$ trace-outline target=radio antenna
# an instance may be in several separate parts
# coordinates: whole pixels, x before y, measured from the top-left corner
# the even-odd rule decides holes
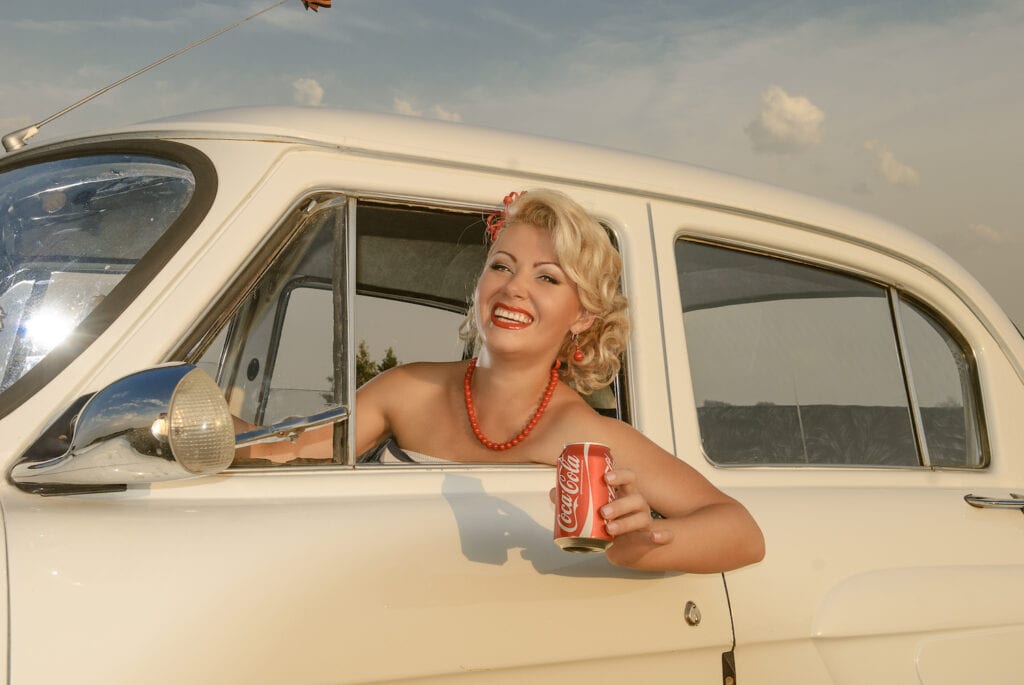
[[[38,133],[41,127],[131,79],[229,31],[289,1],[279,0],[273,4],[262,9],[245,18],[193,42],[186,46],[138,70],[103,88],[94,92],[75,103],[39,122],[3,136],[2,143],[5,151],[9,152],[23,147],[28,139]],[[317,6],[330,7],[332,0],[302,0],[305,7],[317,11]]]

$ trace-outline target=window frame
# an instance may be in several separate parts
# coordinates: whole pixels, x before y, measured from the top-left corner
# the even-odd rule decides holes
[[[745,253],[824,271],[876,286],[884,291],[889,311],[889,321],[898,356],[904,390],[906,394],[918,461],[917,465],[829,464],[720,462],[703,448],[703,435],[701,432],[701,449],[706,460],[715,468],[796,468],[902,470],[916,471],[931,470],[979,472],[991,468],[991,455],[983,396],[975,350],[965,335],[944,316],[922,299],[890,282],[886,282],[874,274],[868,274],[858,270],[820,262],[808,257],[732,241],[684,232],[673,234],[674,288],[681,294],[680,265],[676,256],[677,243],[685,242]],[[904,302],[914,307],[941,327],[957,344],[964,357],[969,379],[964,388],[964,401],[972,404],[974,422],[978,437],[980,461],[977,465],[933,465],[929,456],[917,390],[913,381],[913,375],[900,306]],[[685,339],[685,320],[683,324],[684,342],[689,366],[692,362],[689,346]],[[696,397],[691,395],[695,413],[697,408]],[[689,377],[692,391],[692,370]],[[680,317],[685,316],[680,306]]]
[[[359,290],[357,282],[357,251],[360,203],[376,206],[392,205],[413,208],[424,211],[478,213],[483,217],[495,211],[496,207],[474,203],[333,189],[320,189],[298,197],[282,215],[259,250],[230,281],[221,296],[212,302],[208,312],[175,348],[169,358],[195,364],[223,331],[227,331],[225,346],[220,355],[217,383],[222,384],[225,362],[234,337],[234,329],[242,308],[251,294],[278,262],[281,255],[293,242],[313,214],[338,205],[346,204],[345,239],[345,315],[343,323],[335,322],[336,327],[343,327],[347,350],[356,350],[355,327],[352,323],[357,295],[369,295],[410,304],[427,305],[448,311],[455,311],[450,302],[405,295],[398,291]],[[355,365],[353,352],[346,355],[346,390],[343,394],[348,411],[347,417],[335,425],[335,451],[341,438],[347,446],[342,461],[326,462],[322,465],[288,466],[289,473],[300,469],[377,468],[377,464],[357,464],[354,435],[355,417]],[[629,381],[627,348],[618,374],[610,386],[616,401],[616,419],[631,423],[632,387]],[[598,219],[621,254],[621,241],[613,223],[603,218]],[[280,471],[280,466],[229,468],[230,472]],[[624,268],[621,288],[625,291],[627,281]],[[453,464],[459,467],[482,466],[478,464]],[[345,435],[339,434],[337,427],[343,425]],[[275,311],[275,318],[284,315]],[[534,466],[529,463],[514,466]]]

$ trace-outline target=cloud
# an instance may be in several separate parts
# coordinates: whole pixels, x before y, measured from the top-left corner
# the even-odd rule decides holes
[[[398,97],[394,97],[392,107],[395,112],[402,115],[420,117],[424,116],[424,112],[420,109],[412,102]],[[438,104],[434,104],[430,109],[430,116],[436,119],[453,122],[462,122],[462,116],[457,112],[449,110]]]
[[[1006,231],[981,223],[969,224],[968,231],[968,235],[974,240],[991,245],[1002,245],[1008,242],[1009,237]]]
[[[822,134],[822,127],[825,117],[824,112],[805,97],[788,95],[781,87],[773,86],[763,92],[761,96],[761,110],[757,117],[744,129],[751,141],[756,152],[790,153],[807,149],[821,142]]]
[[[899,161],[888,147],[876,140],[870,140],[864,143],[865,149],[874,155],[878,172],[889,184],[897,186],[908,187],[917,185],[919,181],[919,174],[915,169]]]
[[[397,97],[393,98],[393,110],[399,114],[409,116],[421,116],[421,112],[415,108],[411,102]]]
[[[447,110],[440,105],[435,105],[431,108],[431,112],[434,117],[441,120],[453,122],[462,122],[462,117],[459,113],[450,111]]]
[[[293,98],[296,103],[300,105],[313,106],[321,106],[324,93],[322,86],[315,79],[309,78],[299,78],[292,83],[293,89]]]

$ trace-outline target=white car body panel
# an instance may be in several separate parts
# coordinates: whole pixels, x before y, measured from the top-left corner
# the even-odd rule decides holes
[[[633,327],[627,360],[632,424],[748,507],[766,534],[766,560],[723,577],[635,572],[611,567],[602,557],[565,555],[551,543],[550,469],[538,467],[389,466],[240,471],[101,494],[42,497],[1,484],[6,580],[9,682],[367,682],[415,679],[419,682],[604,682],[624,677],[639,682],[722,682],[721,657],[733,644],[740,683],[955,683],[984,677],[1010,683],[1017,674],[1016,648],[1024,643],[1024,519],[1015,511],[970,508],[962,499],[967,493],[1000,498],[1024,491],[1024,341],[988,294],[948,256],[909,232],[847,209],[710,171],[593,148],[401,117],[272,108],[201,114],[136,126],[95,138],[111,141],[159,136],[196,147],[215,163],[219,186],[215,202],[193,235],[122,314],[58,376],[0,421],[1,454],[8,472],[34,440],[72,401],[134,371],[164,362],[213,308],[280,221],[317,191],[456,207],[488,207],[510,190],[543,185],[564,190],[609,224],[622,252]],[[695,407],[673,248],[680,235],[806,261],[900,287],[942,315],[966,339],[976,364],[991,464],[980,469],[717,466],[705,455]],[[683,621],[688,600],[703,613],[698,627]]]

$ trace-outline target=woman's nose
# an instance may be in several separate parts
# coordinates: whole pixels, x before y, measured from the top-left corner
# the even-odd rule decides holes
[[[525,297],[526,290],[525,286],[524,277],[522,274],[514,274],[504,283],[504,290],[510,297],[521,298]]]

